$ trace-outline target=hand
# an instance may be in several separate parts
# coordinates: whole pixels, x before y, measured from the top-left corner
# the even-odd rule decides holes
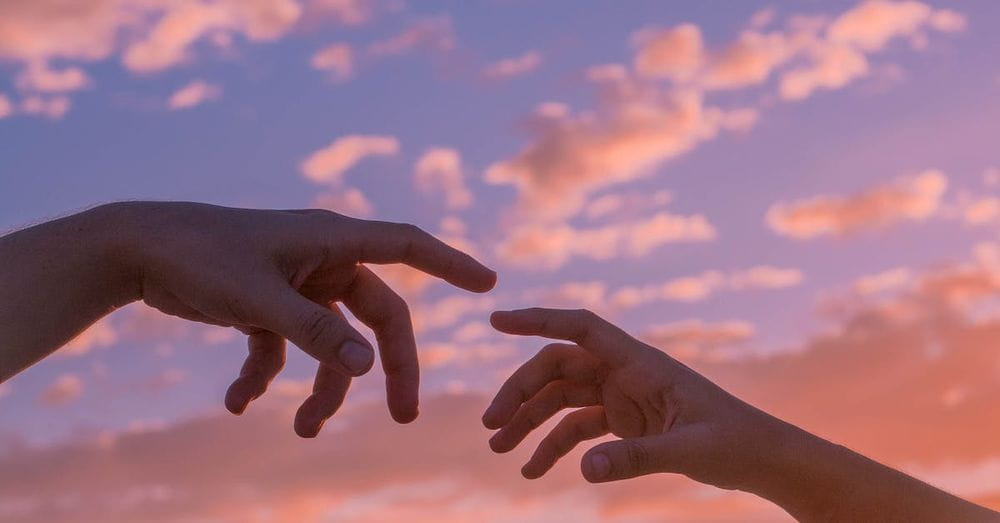
[[[406,303],[363,263],[405,263],[469,291],[484,292],[495,286],[496,274],[465,254],[454,249],[412,225],[360,220],[321,210],[281,211],[235,209],[190,203],[118,203],[137,236],[125,244],[139,247],[128,251],[137,275],[139,296],[147,304],[166,313],[190,320],[236,328],[249,335],[249,354],[239,376],[226,393],[226,407],[240,415],[252,400],[262,395],[283,365],[286,338],[319,361],[312,394],[296,413],[295,430],[302,437],[313,437],[343,402],[352,377],[367,373],[375,357],[370,343],[350,325],[336,304],[340,303],[375,332],[386,377],[387,402],[393,419],[404,424],[417,417],[419,372],[412,324]]]
[[[501,429],[489,440],[492,450],[503,453],[512,450],[533,430],[564,408],[581,407],[565,416],[540,443],[521,473],[528,479],[539,478],[579,443],[611,433],[622,439],[597,445],[584,455],[581,465],[583,475],[590,482],[605,482],[662,472],[680,473],[698,481],[725,488],[741,488],[750,484],[749,478],[760,469],[781,427],[781,422],[743,402],[664,353],[637,340],[589,311],[533,309],[493,313],[490,323],[501,332],[519,335],[536,335],[574,342],[549,344],[506,380],[482,418],[486,428]]]

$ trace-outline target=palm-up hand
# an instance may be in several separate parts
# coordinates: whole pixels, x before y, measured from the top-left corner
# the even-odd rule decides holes
[[[774,444],[767,440],[779,421],[732,396],[697,373],[662,352],[639,341],[590,312],[546,309],[528,309],[494,313],[490,322],[501,332],[519,335],[535,335],[570,341],[575,344],[551,343],[515,372],[503,385],[483,417],[485,427],[499,430],[489,442],[495,452],[508,452],[517,446],[529,433],[564,408],[582,407],[566,415],[545,437],[521,472],[527,479],[539,478],[579,443],[612,433],[622,439],[597,445],[584,455],[581,466],[585,479],[594,482],[619,480],[657,472],[681,473],[701,482],[725,488],[740,488],[762,462],[762,454]]]

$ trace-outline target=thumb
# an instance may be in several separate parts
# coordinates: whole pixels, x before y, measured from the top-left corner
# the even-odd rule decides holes
[[[581,470],[586,480],[593,483],[613,481],[632,478],[653,473],[668,472],[678,472],[679,461],[684,457],[684,435],[669,432],[664,434],[612,441],[598,445],[586,452],[581,461]]]
[[[259,314],[262,327],[287,339],[320,362],[349,376],[359,376],[369,371],[374,361],[374,350],[364,336],[351,326],[344,316],[306,298],[283,282],[273,292],[261,297],[267,302],[260,306]]]

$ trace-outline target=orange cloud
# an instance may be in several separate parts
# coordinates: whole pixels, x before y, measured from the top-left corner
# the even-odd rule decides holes
[[[591,70],[591,78],[596,78],[600,86],[600,103],[595,110],[572,114],[567,106],[550,103],[539,106],[527,125],[534,139],[514,157],[488,166],[485,177],[489,183],[514,185],[519,191],[521,208],[529,214],[555,219],[566,218],[580,212],[587,194],[600,188],[650,175],[653,169],[666,161],[692,149],[700,142],[713,138],[722,129],[744,130],[752,121],[748,112],[727,111],[705,105],[702,95],[696,91],[666,91],[633,78],[620,65]]]
[[[408,426],[393,425],[381,405],[349,402],[316,441],[298,440],[288,428],[297,399],[308,391],[307,382],[294,382],[282,398],[265,398],[240,419],[217,414],[166,425],[144,424],[125,431],[0,454],[0,516],[30,523],[74,520],[121,521],[168,521],[185,520],[252,521],[263,513],[272,521],[335,519],[363,521],[463,521],[508,516],[513,520],[553,520],[569,515],[578,520],[646,521],[673,518],[687,521],[778,520],[788,516],[750,495],[721,491],[666,474],[601,486],[588,485],[578,476],[578,449],[541,481],[527,482],[516,473],[538,436],[510,455],[491,456],[478,420],[488,398],[469,391],[425,397],[420,420]],[[857,301],[857,309],[833,330],[788,351],[768,356],[734,353],[737,359],[695,358],[690,364],[756,405],[847,446],[962,495],[996,503],[1000,489],[996,480],[1000,423],[994,413],[1000,390],[995,339],[1000,335],[1000,318],[975,320],[964,313],[967,304],[1000,291],[997,267],[982,261],[935,269],[917,275],[902,295],[889,302]],[[737,347],[752,335],[752,326],[735,322],[710,323],[693,321],[661,326],[667,346]]]
[[[687,320],[648,327],[641,335],[646,342],[684,361],[699,359],[723,359],[727,357],[726,349],[737,347],[754,337],[755,329],[753,325],[744,321],[706,322],[702,320]]]
[[[703,66],[704,54],[701,32],[698,26],[688,23],[668,29],[647,29],[640,31],[633,36],[633,42],[637,49],[634,60],[634,67],[639,74],[650,77],[665,78],[681,81],[691,78]]]
[[[796,239],[809,239],[827,235],[846,235],[862,231],[884,228],[906,221],[924,221],[937,212],[948,183],[944,174],[935,170],[928,170],[914,176],[903,177],[847,197],[826,195],[788,203],[776,203],[767,212],[766,221],[772,230],[781,235]]]
[[[743,270],[733,271],[728,274],[715,270],[709,270],[697,275],[674,278],[661,283],[638,286],[625,286],[612,293],[610,297],[611,306],[619,308],[631,308],[648,302],[665,301],[694,302],[704,300],[721,291],[737,291],[779,289],[796,286],[802,283],[804,276],[800,270],[792,268],[781,268],[763,265]]]
[[[530,50],[516,57],[506,58],[490,64],[484,67],[482,71],[482,75],[487,78],[498,79],[519,76],[529,73],[537,69],[542,64],[542,56],[538,51]]]
[[[303,161],[300,167],[303,174],[309,179],[318,183],[338,184],[341,180],[344,173],[365,158],[371,156],[391,156],[397,154],[400,148],[398,140],[391,136],[365,135],[348,135],[336,139],[327,146],[312,153]]]
[[[911,270],[905,267],[897,267],[874,274],[861,277],[856,280],[853,285],[854,291],[862,295],[871,295],[901,288],[911,283],[913,279],[913,275]]]
[[[422,192],[429,194],[439,191],[443,194],[447,209],[464,209],[472,204],[473,196],[471,192],[465,185],[461,159],[459,152],[451,148],[436,147],[426,150],[417,161],[414,168],[416,186]]]
[[[170,97],[167,104],[170,109],[175,110],[188,109],[218,98],[222,95],[222,89],[217,85],[208,83],[201,80],[194,80],[174,92]]]
[[[64,355],[71,355],[75,356],[89,353],[92,349],[102,347],[108,347],[115,344],[119,339],[119,335],[107,317],[90,326],[89,328],[77,336],[58,350],[57,354]]]
[[[646,218],[589,228],[578,228],[565,224],[559,225],[531,224],[518,227],[502,242],[496,247],[500,259],[515,266],[545,270],[557,269],[576,256],[597,260],[608,260],[623,256],[638,257],[644,256],[655,248],[669,243],[686,242],[707,242],[715,239],[716,231],[706,218],[700,214],[685,216],[662,211]]]
[[[964,29],[966,20],[960,13],[946,9],[936,10],[921,2],[912,1],[868,0],[843,13],[832,22],[828,28],[828,35],[831,42],[851,45],[866,51],[879,51],[893,38],[904,36],[916,37],[920,31],[927,27],[944,32],[952,32]]]
[[[344,82],[350,79],[354,73],[354,52],[350,44],[344,43],[334,43],[316,52],[312,57],[310,63],[313,68],[322,71],[326,71],[331,81],[338,83]]]
[[[73,374],[63,374],[50,384],[41,394],[38,399],[41,404],[50,407],[61,407],[74,402],[83,394],[83,382],[79,377]]]

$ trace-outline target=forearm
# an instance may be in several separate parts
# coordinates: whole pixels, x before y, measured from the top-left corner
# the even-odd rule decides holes
[[[846,448],[830,442],[780,421],[773,458],[748,490],[779,505],[799,521],[1000,521],[1000,514],[971,503],[869,459]]]
[[[57,349],[103,316],[139,297],[138,278],[131,270],[128,260],[129,227],[119,205],[106,205],[78,214],[22,230],[0,238],[0,382],[4,381]]]

